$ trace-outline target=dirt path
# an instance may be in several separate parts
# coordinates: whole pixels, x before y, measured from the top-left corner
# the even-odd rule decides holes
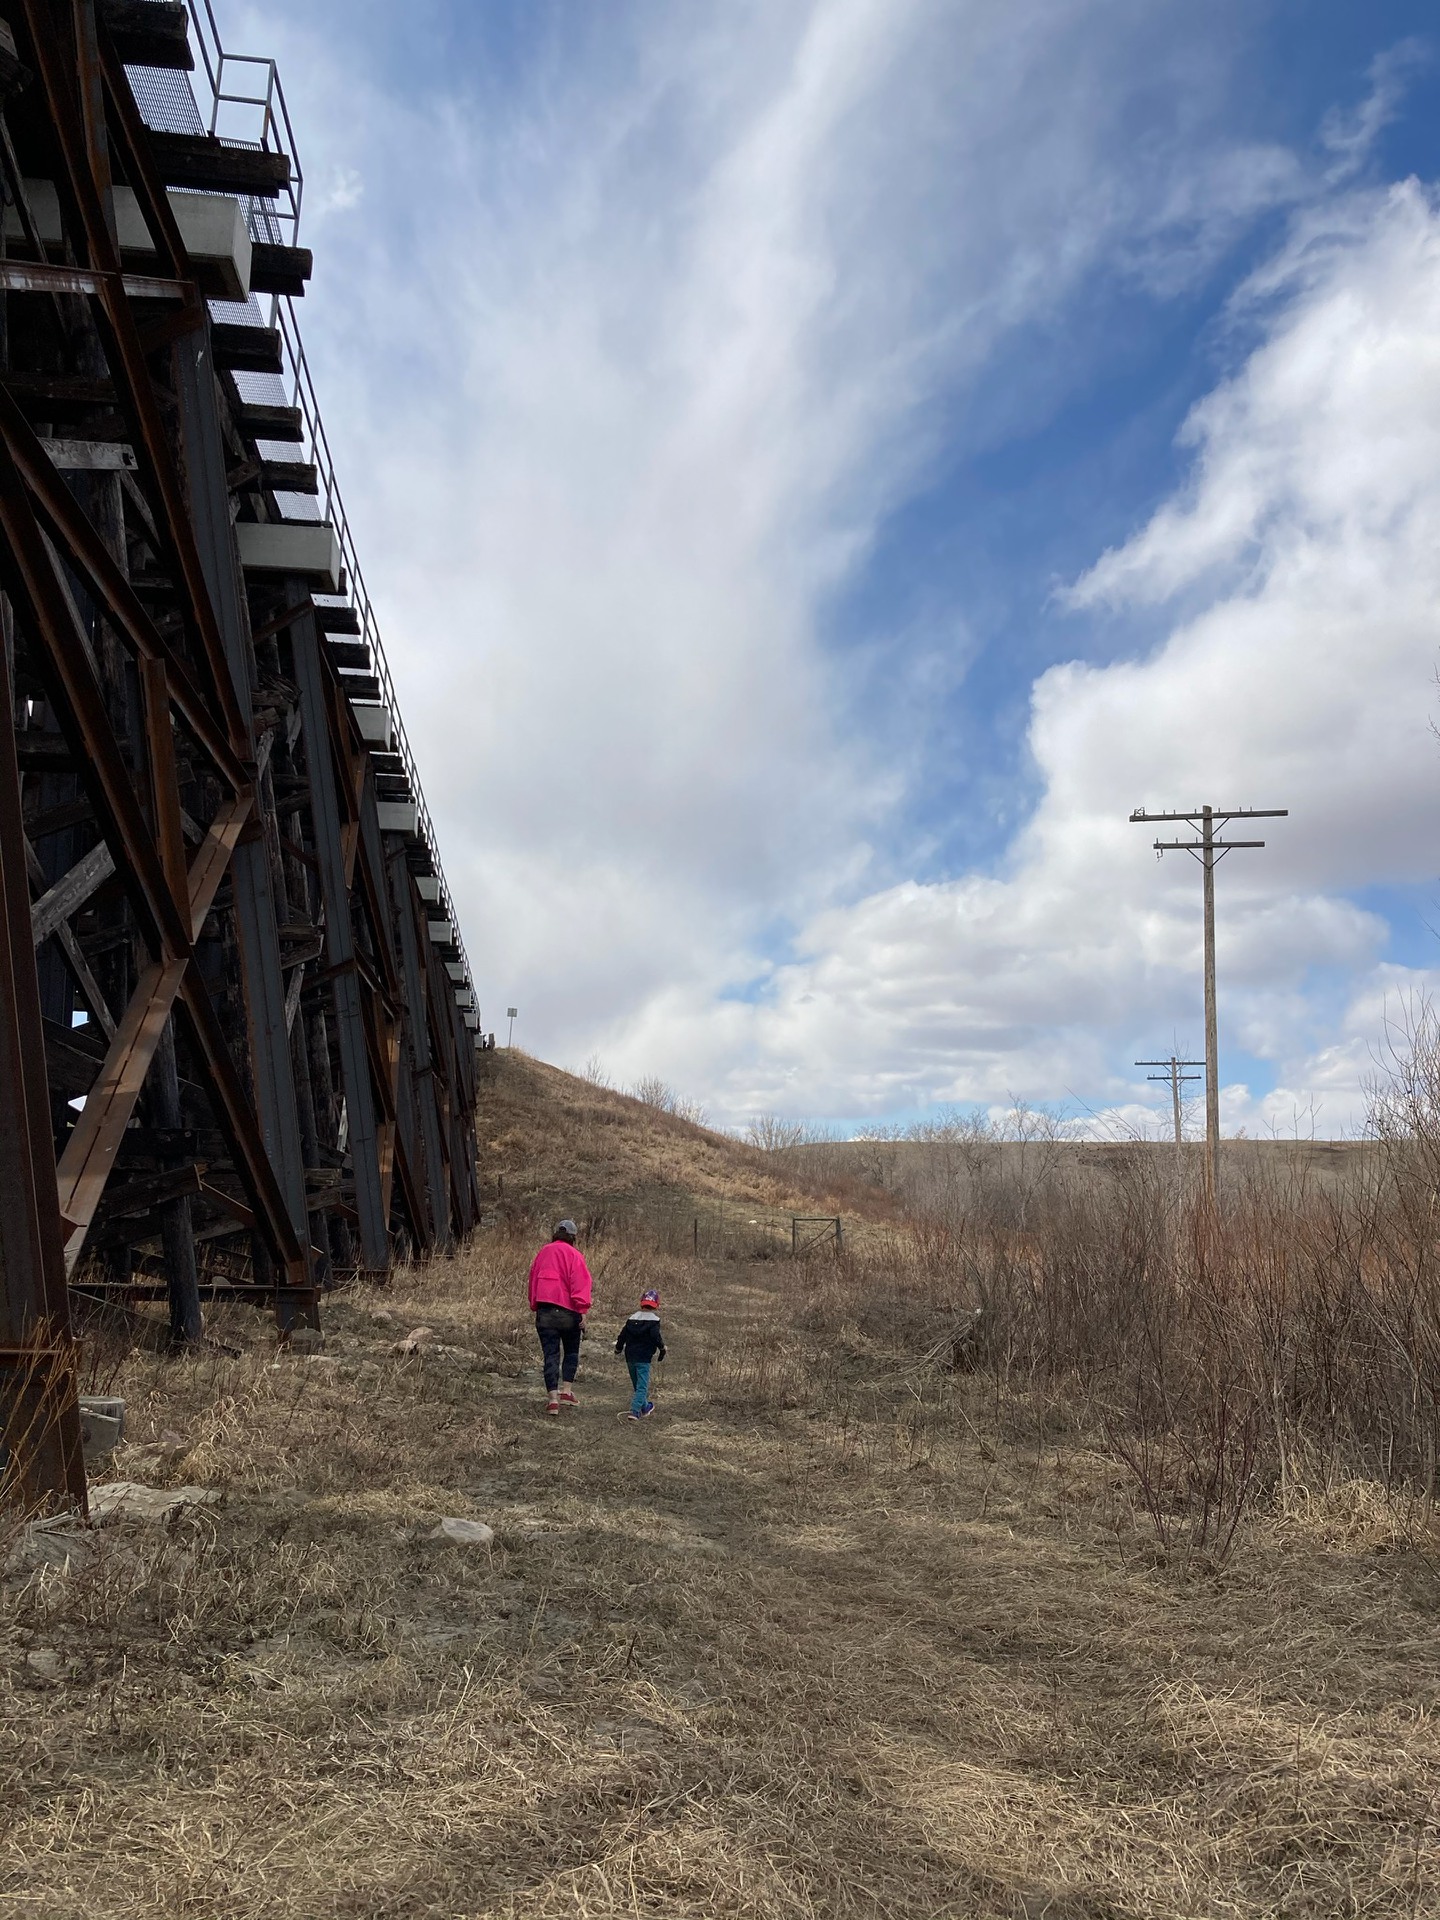
[[[180,1367],[136,1360],[125,1383],[140,1439],[115,1470],[154,1483],[223,1485],[226,1503],[164,1532],[112,1529],[71,1573],[10,1578],[5,1591],[0,1913],[42,1920],[223,1913],[230,1920],[459,1920],[459,1916],[914,1916],[1400,1915],[1438,1911],[1428,1827],[1440,1772],[1429,1721],[1438,1673],[1428,1571],[1363,1513],[1256,1539],[1221,1573],[1158,1568],[1108,1463],[1065,1436],[1025,1451],[993,1424],[981,1384],[900,1371],[807,1297],[791,1268],[730,1266],[664,1274],[672,1359],[658,1372],[656,1419],[624,1423],[625,1375],[608,1346],[642,1276],[632,1262],[607,1272],[577,1413],[549,1422],[508,1266],[478,1259],[433,1277],[407,1301],[337,1304],[324,1358],[218,1357]],[[446,1514],[493,1525],[493,1547],[458,1546],[431,1536]],[[438,1337],[414,1359],[389,1348],[421,1319]]]

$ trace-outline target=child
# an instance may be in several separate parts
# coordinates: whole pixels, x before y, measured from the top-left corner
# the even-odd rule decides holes
[[[614,1351],[626,1358],[633,1394],[627,1419],[638,1420],[651,1416],[655,1409],[649,1394],[651,1367],[655,1360],[664,1361],[666,1353],[659,1313],[660,1299],[657,1291],[648,1290],[642,1294],[639,1309],[630,1315],[621,1330]]]

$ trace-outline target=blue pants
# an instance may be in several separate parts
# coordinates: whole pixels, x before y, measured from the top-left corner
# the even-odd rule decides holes
[[[639,1414],[648,1403],[651,1362],[639,1362],[631,1360],[626,1362],[633,1390],[630,1412]]]

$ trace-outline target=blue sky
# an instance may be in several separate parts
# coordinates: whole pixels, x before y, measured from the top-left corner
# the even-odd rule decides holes
[[[1073,1103],[1126,1127],[1161,1109],[1131,1060],[1198,1037],[1198,882],[1185,860],[1155,865],[1128,809],[1199,801],[1292,807],[1265,851],[1221,876],[1222,1075],[1227,1125],[1261,1128],[1314,1109],[1322,1133],[1357,1125],[1387,1016],[1432,985],[1439,752],[1430,734],[1440,565],[1440,42],[1419,5],[1163,4],[1145,0],[743,0],[687,9],[651,1],[250,3],[220,12],[227,45],[277,54],[301,142],[316,277],[303,314],[309,352],[489,1020],[520,1004],[517,1038],[563,1065],[598,1057],[617,1081],[659,1073],[729,1123],[769,1109],[846,1125],[1021,1098]]]

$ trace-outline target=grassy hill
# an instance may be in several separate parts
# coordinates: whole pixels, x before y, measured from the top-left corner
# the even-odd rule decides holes
[[[839,1214],[859,1225],[893,1219],[895,1205],[872,1181],[860,1160],[804,1167],[619,1091],[574,1076],[515,1049],[496,1049],[481,1056],[479,1159],[482,1196],[502,1223],[515,1229],[540,1228],[566,1213],[593,1231],[618,1227],[647,1231],[679,1246],[698,1219],[703,1251],[744,1250],[750,1240],[766,1245],[788,1235],[793,1215]]]
[[[261,1316],[233,1307],[208,1351],[171,1360],[142,1344],[90,1345],[91,1378],[127,1399],[130,1436],[102,1477],[204,1494],[163,1523],[0,1530],[0,1914],[40,1920],[847,1920],[1317,1920],[1440,1913],[1437,1579],[1433,1513],[1297,1453],[1285,1488],[1247,1504],[1223,1550],[1195,1550],[1167,1496],[1152,1514],[1102,1431],[1007,1360],[959,1373],[941,1365],[952,1280],[927,1268],[921,1239],[879,1234],[853,1260],[693,1257],[647,1231],[677,1204],[744,1218],[833,1196],[790,1186],[747,1148],[516,1055],[487,1062],[488,1227],[453,1259],[330,1299],[325,1352],[281,1351]],[[598,1286],[576,1412],[547,1417],[523,1285],[537,1220],[628,1199],[640,1210],[587,1241]],[[612,1329],[650,1283],[662,1287],[669,1343],[653,1420],[631,1425]],[[468,1543],[447,1520],[494,1530]]]

